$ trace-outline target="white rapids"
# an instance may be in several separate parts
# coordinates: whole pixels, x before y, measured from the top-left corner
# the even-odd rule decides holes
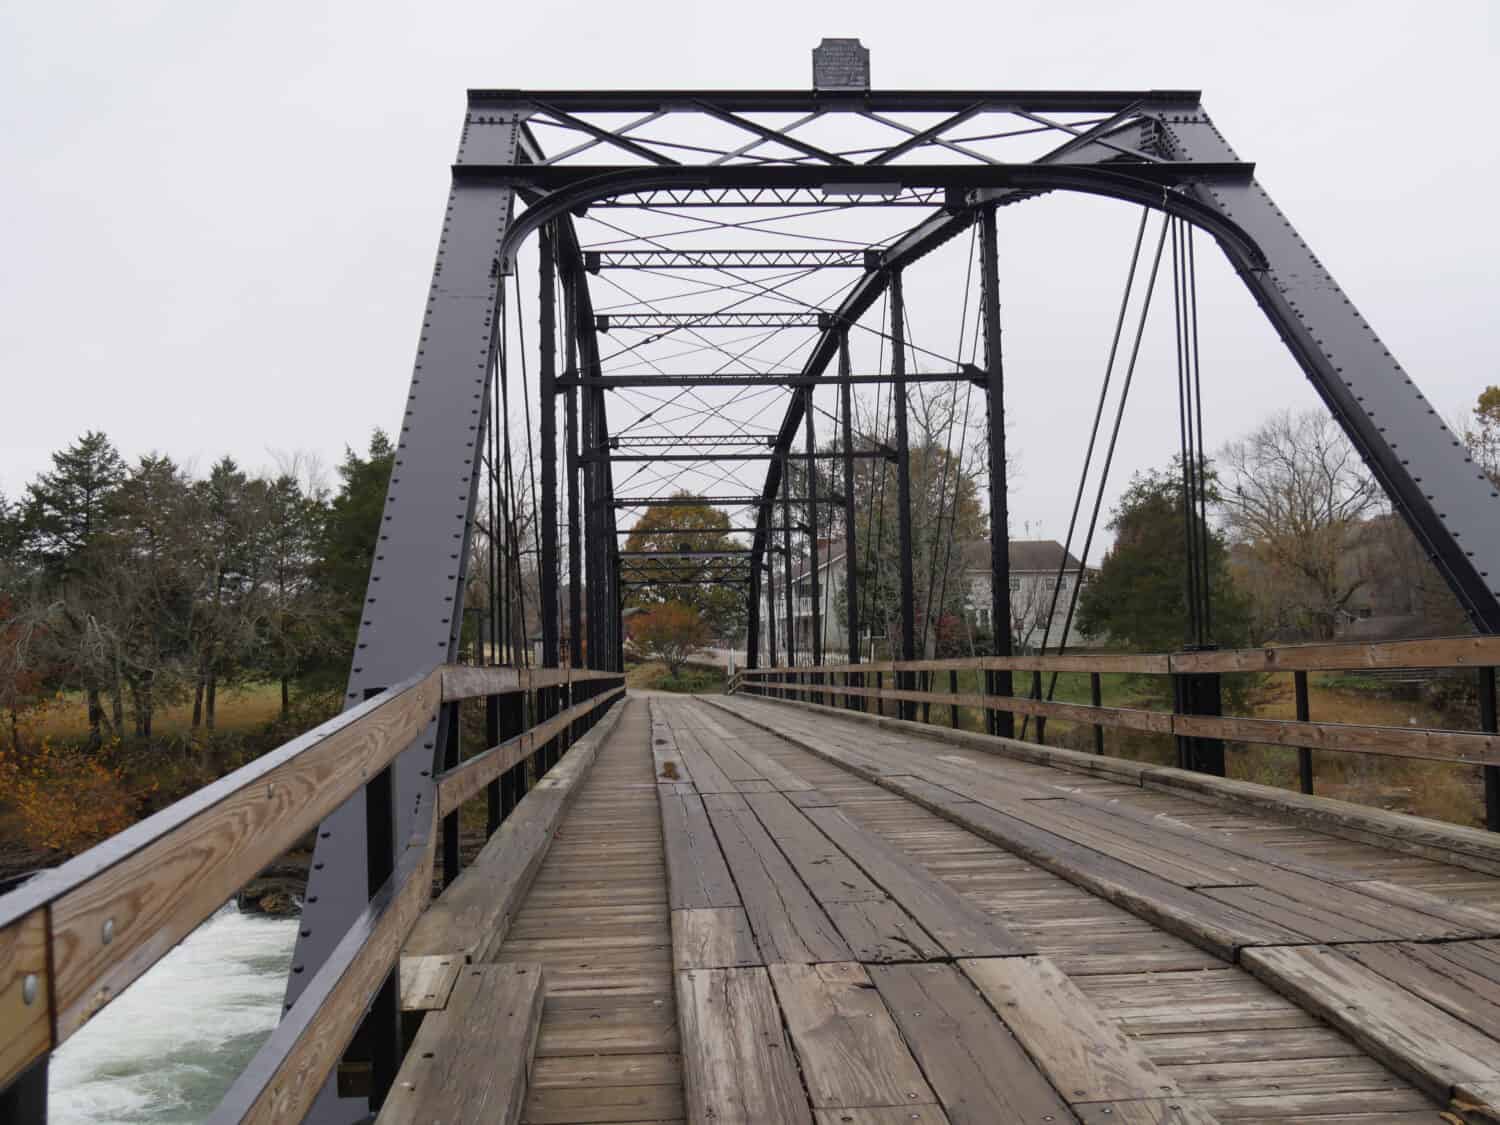
[[[278,1021],[298,920],[240,913],[232,903],[217,912],[51,1056],[49,1084],[49,1121],[57,1125],[133,1125],[137,1123],[196,1123],[205,1119]]]

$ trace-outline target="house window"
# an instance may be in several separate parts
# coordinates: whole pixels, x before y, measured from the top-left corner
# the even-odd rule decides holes
[[[1016,577],[1011,577],[1009,580],[1009,587],[1012,592],[1018,592],[1021,588],[1021,580]]]

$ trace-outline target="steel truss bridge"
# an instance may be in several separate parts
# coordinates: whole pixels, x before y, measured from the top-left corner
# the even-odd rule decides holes
[[[1500,827],[1500,745],[1492,734],[1320,724],[1306,713],[1307,671],[1378,666],[1478,668],[1483,725],[1492,733],[1500,603],[1500,496],[1202,108],[1197,91],[471,90],[465,113],[342,716],[0,900],[0,1119],[44,1120],[48,1055],[300,835],[317,834],[283,1021],[213,1120],[550,1120],[1202,1122],[1229,1116],[1389,1120],[1492,1119],[1500,1084],[1500,849],[1493,835],[1344,805],[1313,794],[1313,753],[1390,753],[1482,768],[1490,829]],[[1195,238],[1217,244],[1470,616],[1479,636],[1410,646],[1216,652],[1200,617],[1193,652],[1130,656],[1014,655],[1002,629],[993,653],[968,661],[917,661],[909,396],[927,383],[964,387],[984,425],[994,622],[1010,620],[998,234],[1002,211],[1059,193],[1103,197],[1141,212],[1131,279],[1151,291],[1166,256],[1177,310],[1188,526],[1202,528],[1202,439],[1192,287]],[[749,664],[727,701],[625,700],[622,608],[633,591],[710,583],[744,598]],[[858,487],[862,465],[895,473],[901,651],[884,664],[863,663],[856,523],[872,502]],[[962,346],[950,354],[912,339],[905,271],[962,236],[972,244]],[[1222,716],[1217,677],[1249,669],[1297,676],[1297,722]],[[1045,746],[1047,725],[1152,732],[1175,740],[1175,768]],[[846,654],[822,651],[818,568],[793,569],[834,526],[844,534]],[[626,538],[642,510],[706,503],[728,513],[729,548],[684,525],[672,549],[636,550]],[[1298,751],[1303,794],[1225,780],[1224,743],[1276,743]],[[1103,707],[1098,677],[1123,672],[1172,678],[1170,712]],[[487,842],[476,858],[460,856],[460,809],[483,795]],[[1057,702],[1041,683],[1063,671],[1092,676],[1092,705]],[[1031,906],[963,886],[967,869],[987,887],[1031,879]],[[891,427],[860,425],[854,388],[879,393]],[[812,643],[798,652],[796,582],[811,584]],[[1135,361],[1123,303],[1114,338],[1126,387]],[[484,747],[461,746],[464,707],[483,709]],[[527,621],[527,575],[539,582],[539,620]],[[618,1041],[577,1029],[600,1016]],[[1229,1093],[1204,1094],[1215,1062]]]

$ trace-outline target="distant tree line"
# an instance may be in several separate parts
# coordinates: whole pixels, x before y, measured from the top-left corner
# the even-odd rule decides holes
[[[337,685],[347,670],[394,453],[390,440],[377,430],[363,454],[347,448],[334,489],[323,484],[305,461],[291,459],[270,473],[249,473],[227,456],[197,477],[169,457],[152,453],[127,463],[104,433],[90,432],[52,456],[52,465],[15,498],[0,497],[0,708],[8,714],[10,741],[19,739],[18,716],[36,702],[60,691],[80,691],[86,700],[90,741],[152,737],[153,719],[164,706],[191,703],[193,729],[214,730],[220,692],[242,682],[279,683],[283,717],[291,706],[294,685]]]

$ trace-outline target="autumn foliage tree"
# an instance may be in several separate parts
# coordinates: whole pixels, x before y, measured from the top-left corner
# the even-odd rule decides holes
[[[654,606],[636,618],[632,624],[632,640],[646,655],[667,664],[672,677],[676,678],[682,666],[696,653],[707,647],[712,638],[711,630],[696,608],[679,602],[666,602]]]
[[[702,558],[681,557],[685,554],[730,550],[743,547],[731,537],[729,515],[705,501],[698,504],[655,505],[648,508],[631,531],[624,548],[626,553],[643,552],[663,555],[659,558],[632,557],[633,585],[628,605],[645,609],[675,603],[692,609],[710,637],[735,638],[744,630],[745,602],[741,590],[711,580],[710,568]],[[673,500],[694,499],[691,493],[677,493]]]

